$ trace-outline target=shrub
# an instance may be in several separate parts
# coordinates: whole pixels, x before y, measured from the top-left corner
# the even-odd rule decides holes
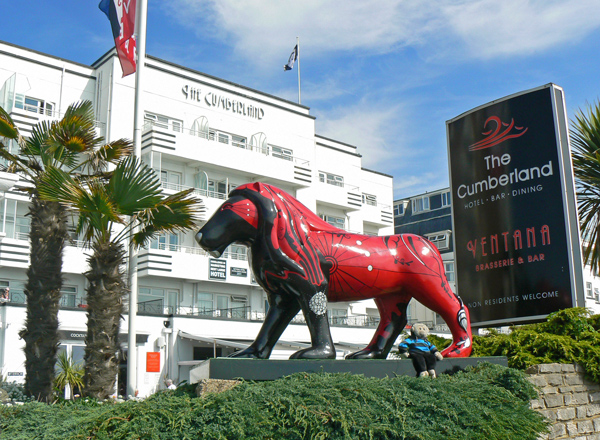
[[[572,308],[563,310],[550,314],[545,322],[534,324],[512,327],[510,334],[501,334],[493,330],[486,336],[475,336],[473,343],[473,356],[507,356],[509,368],[525,369],[531,365],[547,363],[577,363],[584,367],[587,376],[596,382],[600,382],[600,349],[599,316],[591,316],[585,308]]]
[[[535,439],[548,427],[542,416],[529,408],[529,399],[535,392],[522,373],[487,363],[452,376],[442,375],[436,380],[412,378],[406,376],[378,379],[346,374],[312,374],[300,373],[274,381],[256,383],[243,382],[228,391],[199,398],[191,397],[185,393],[160,392],[143,401],[101,405],[95,402],[62,402],[51,406],[37,403],[6,409],[0,408],[0,437],[13,440],[37,438],[124,439],[139,438],[155,440],[166,439],[387,439],[422,440],[485,438],[489,440]]]
[[[25,395],[24,385],[13,381],[14,382],[4,382],[0,383],[0,389],[1,389],[7,392],[8,399],[12,402],[25,402],[31,400]]]

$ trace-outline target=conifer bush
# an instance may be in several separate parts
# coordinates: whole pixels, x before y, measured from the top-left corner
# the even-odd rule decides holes
[[[548,363],[576,363],[584,367],[587,376],[596,382],[600,382],[600,315],[590,316],[590,312],[583,308],[569,308],[550,314],[545,322],[534,324],[512,327],[510,334],[502,334],[492,330],[485,336],[474,336],[472,356],[507,356],[509,368],[524,369],[532,365]]]
[[[46,405],[35,402],[18,407],[0,408],[0,439],[125,439],[349,439],[387,439],[424,440],[485,438],[489,440],[534,440],[547,429],[547,423],[541,415],[529,408],[529,399],[536,396],[536,392],[522,372],[491,364],[483,364],[451,376],[442,374],[438,379],[420,379],[406,376],[379,379],[347,374],[314,374],[298,373],[278,380],[265,382],[242,382],[231,390],[198,398],[188,388],[157,393],[146,400],[111,404],[82,400]]]

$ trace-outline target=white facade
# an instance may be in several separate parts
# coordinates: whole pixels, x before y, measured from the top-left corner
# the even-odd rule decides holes
[[[205,205],[209,217],[233,188],[243,183],[259,181],[281,187],[328,221],[352,232],[380,235],[393,234],[392,177],[363,168],[355,147],[315,134],[315,120],[307,107],[148,56],[144,78],[143,107],[146,121],[142,136],[142,159],[158,172],[167,194],[192,187]],[[162,381],[169,376],[176,382],[189,378],[189,369],[201,359],[228,354],[250,343],[258,333],[266,308],[266,294],[253,280],[244,247],[234,245],[216,262],[195,244],[194,232],[162,236],[137,254],[138,288],[137,348],[138,388],[142,397],[164,386]],[[58,119],[72,102],[92,100],[98,120],[98,133],[109,140],[133,137],[134,75],[124,78],[113,49],[89,67],[0,42],[0,105],[8,111],[25,136],[38,121]],[[0,286],[10,286],[11,302],[0,304],[0,369],[11,380],[25,380],[23,343],[18,336],[26,317],[23,291],[29,259],[27,197],[8,189],[0,194]],[[63,348],[81,360],[86,329],[85,305],[87,252],[76,240],[67,248],[63,264],[64,290],[59,318]],[[330,304],[331,331],[339,356],[366,346],[375,331],[378,315],[373,302]],[[286,358],[311,340],[300,316],[283,334],[272,358]],[[160,373],[146,372],[146,354],[160,352]],[[0,172],[4,190],[13,186],[17,176]],[[125,342],[128,325],[126,318],[120,327]]]

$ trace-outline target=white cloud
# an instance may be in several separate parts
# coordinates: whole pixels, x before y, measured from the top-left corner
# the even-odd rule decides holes
[[[393,162],[399,160],[402,153],[401,125],[403,109],[398,105],[391,106],[374,103],[362,102],[352,106],[339,108],[326,113],[317,115],[316,130],[318,134],[356,146],[359,154],[363,154],[363,166],[369,168],[385,172],[394,169]]]
[[[442,8],[443,14],[449,25],[449,31],[461,38],[469,51],[469,55],[474,58],[488,59],[500,56],[523,55],[550,49],[554,46],[573,43],[582,39],[587,34],[600,26],[600,3],[596,0],[504,0],[499,2],[495,0],[483,0],[475,1],[463,0],[459,2],[449,3]]]
[[[433,2],[419,2],[396,0],[381,1],[377,0],[366,0],[359,2],[316,0],[293,1],[287,0],[257,0],[250,2],[240,2],[236,0],[211,0],[200,2],[192,0],[173,0],[169,6],[178,18],[187,26],[196,28],[201,35],[214,34],[228,37],[237,53],[261,63],[287,58],[299,35],[301,39],[301,57],[304,50],[315,56],[334,51],[366,51],[370,53],[384,53],[392,50],[399,45],[416,44],[421,38],[422,21],[427,19],[428,12],[438,9]],[[211,26],[208,30],[203,27],[206,22]]]
[[[593,0],[456,0],[387,0],[339,1],[323,0],[258,0],[241,2],[237,0],[173,0],[163,5],[186,26],[194,30],[204,38],[214,38],[228,42],[239,57],[253,60],[257,66],[279,62],[283,65],[295,43],[297,35],[301,37],[301,56],[305,51],[315,58],[334,52],[346,51],[369,54],[389,53],[405,46],[420,47],[437,57],[450,53],[454,56],[485,59],[501,56],[528,54],[577,41],[600,26],[600,2]]]

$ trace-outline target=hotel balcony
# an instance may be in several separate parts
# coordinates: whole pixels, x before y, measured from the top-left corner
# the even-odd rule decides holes
[[[318,198],[317,203],[320,205],[325,205],[348,211],[356,211],[362,208],[361,192],[359,187],[336,181],[325,181],[321,178],[320,182],[317,184],[318,192]]]
[[[375,202],[366,201],[368,202],[363,203],[362,213],[364,222],[371,224],[377,227],[393,226],[393,214],[391,206]]]
[[[139,277],[154,276],[183,279],[194,281],[206,281],[225,282],[229,284],[256,285],[253,281],[247,258],[245,247],[234,245],[227,249],[220,258],[216,259],[197,246],[187,246],[159,243],[153,247],[139,250],[137,257],[137,268]]]
[[[298,187],[305,187],[310,185],[312,181],[312,170],[310,162],[295,156],[287,149],[263,142],[258,142],[253,135],[249,143],[246,137],[216,130],[198,131],[184,129],[178,126],[169,128],[158,123],[146,121],[142,138],[142,156],[152,152],[159,152],[166,156],[170,156],[175,161],[182,161],[191,166],[203,167],[207,166],[224,174],[246,175],[253,180],[265,180],[276,184],[281,183]],[[152,164],[153,168],[157,169],[156,164]]]

